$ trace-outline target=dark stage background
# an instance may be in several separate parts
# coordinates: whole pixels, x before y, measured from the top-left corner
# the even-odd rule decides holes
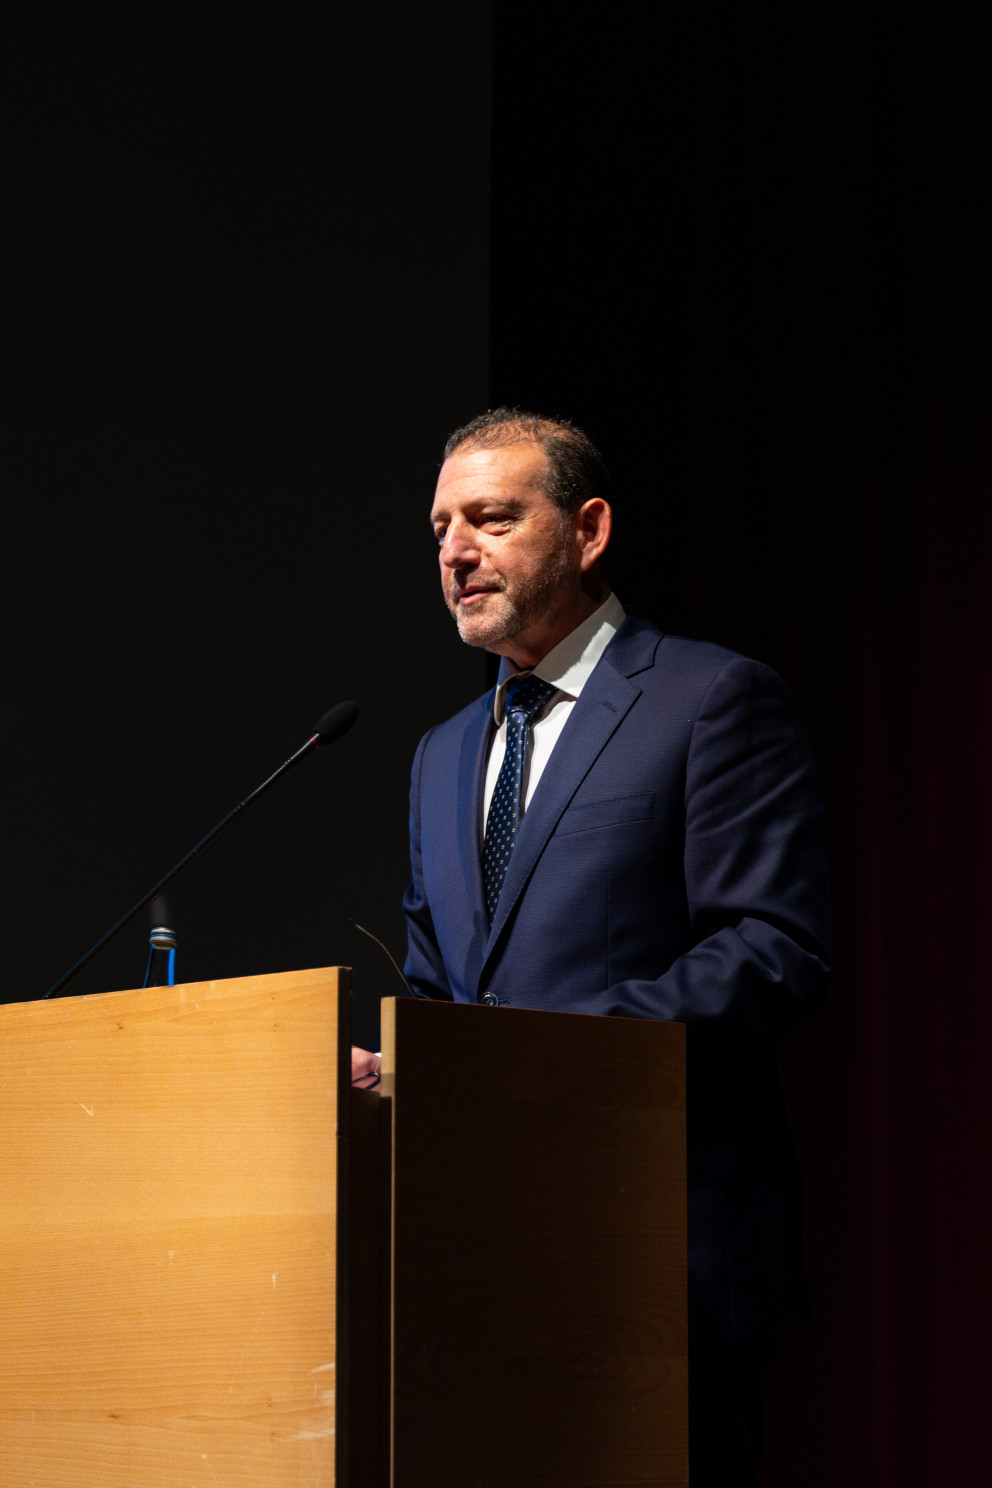
[[[786,1067],[806,1181],[817,1326],[788,1336],[770,1380],[768,1488],[930,1488],[992,1481],[986,1406],[990,1382],[989,1154],[992,1095],[986,1075],[992,1018],[985,950],[992,874],[992,585],[990,581],[990,235],[992,13],[940,4],[646,4],[504,3],[497,5],[494,107],[492,396],[570,411],[596,431],[619,478],[620,595],[671,629],[717,640],[769,661],[787,677],[808,723],[827,801],[838,928],[837,980],[828,1011],[787,1040]]]
[[[428,15],[393,3],[334,17],[314,5],[212,26],[165,5],[99,20],[100,11],[51,14],[8,39],[3,339],[9,386],[3,409],[6,846],[6,998],[39,996],[212,825],[299,744],[330,702],[355,697],[362,717],[346,740],[302,764],[191,868],[170,897],[182,981],[342,962],[355,966],[359,1036],[376,1038],[378,997],[399,985],[381,952],[350,927],[350,914],[402,953],[408,767],[421,732],[482,689],[485,659],[461,647],[433,581],[434,545],[427,518],[444,430],[486,402],[490,17],[485,6],[434,5]],[[74,983],[80,992],[141,984],[149,920],[132,927]],[[471,73],[449,65],[463,46],[479,58]]]
[[[37,996],[134,897],[298,742],[329,701],[354,695],[363,714],[348,740],[307,763],[193,868],[174,897],[183,980],[344,961],[355,964],[363,1035],[392,976],[346,923],[352,913],[400,949],[407,766],[420,732],[480,689],[485,661],[460,647],[436,595],[426,514],[443,433],[488,402],[513,401],[572,414],[598,435],[618,476],[618,593],[664,625],[763,657],[786,675],[807,720],[828,804],[839,941],[835,994],[824,1015],[788,1039],[785,1062],[806,1178],[817,1325],[787,1338],[770,1380],[769,1488],[968,1485],[987,1482],[989,1085],[986,902],[992,881],[989,505],[991,18],[978,6],[631,4],[495,3],[323,15],[301,6],[229,33],[154,6],[111,28],[82,18],[21,33],[9,48],[3,341],[10,384],[3,406],[7,998]],[[143,928],[133,929],[80,982],[80,990],[135,984],[144,968]]]

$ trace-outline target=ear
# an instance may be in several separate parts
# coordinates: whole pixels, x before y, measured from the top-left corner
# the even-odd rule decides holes
[[[608,546],[612,529],[612,511],[610,505],[601,498],[592,498],[583,504],[575,516],[575,531],[581,570],[587,572],[599,561]]]

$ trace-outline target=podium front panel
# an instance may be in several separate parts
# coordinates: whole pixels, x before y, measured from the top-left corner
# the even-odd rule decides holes
[[[8,1006],[0,1011],[0,1082],[5,1120],[0,1154],[3,1348],[0,1352],[0,1488],[326,1488],[335,1482],[335,1321],[339,1099],[348,1037],[339,1035],[339,972],[329,969]]]
[[[392,1488],[683,1488],[687,1481],[687,1401],[684,1028],[675,1024],[401,1000],[385,1004],[383,1087],[392,1125]]]

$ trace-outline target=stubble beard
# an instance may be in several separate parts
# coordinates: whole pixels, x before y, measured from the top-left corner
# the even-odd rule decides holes
[[[501,587],[480,603],[486,608],[464,610],[457,602],[449,603],[462,641],[472,646],[490,650],[514,640],[548,613],[572,576],[567,549],[563,546],[555,550],[537,576],[525,586],[512,593],[500,579]]]

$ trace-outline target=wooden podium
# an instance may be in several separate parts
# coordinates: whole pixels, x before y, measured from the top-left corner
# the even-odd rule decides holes
[[[0,1064],[5,1122],[0,1157],[0,1317],[0,1488],[560,1488],[674,1488],[687,1482],[686,1439],[683,1031],[679,1026],[405,1000],[384,1003],[382,1096],[350,1090],[347,971],[331,969],[0,1007]]]

